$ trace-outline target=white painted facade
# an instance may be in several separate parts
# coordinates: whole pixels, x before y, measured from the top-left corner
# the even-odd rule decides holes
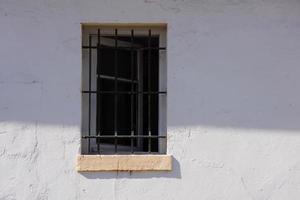
[[[300,95],[299,91],[300,79],[300,0],[255,0],[251,1],[235,0],[167,0],[89,1],[61,0],[33,1],[0,0],[0,196],[0,200],[67,199],[82,199],[151,200],[155,199],[174,200],[190,199],[213,200],[298,200],[300,195]],[[80,151],[81,99],[81,22],[141,23],[168,22],[167,41],[168,52],[167,59],[168,68],[167,75],[168,94],[167,103],[168,154],[173,155],[173,172],[106,173],[78,173],[75,169],[76,156]]]

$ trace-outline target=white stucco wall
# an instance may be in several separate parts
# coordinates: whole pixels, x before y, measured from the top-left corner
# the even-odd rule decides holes
[[[155,199],[248,200],[298,200],[300,195],[300,77],[300,0],[255,0],[251,1],[239,0],[172,0],[118,1],[92,0],[84,1],[60,0],[34,1],[0,0],[0,196],[0,200],[65,199],[104,199],[129,200],[138,199],[151,200]],[[80,148],[81,54],[81,35],[80,22],[168,22],[168,153],[174,155],[174,170],[169,173],[76,173],[75,168],[75,160]]]

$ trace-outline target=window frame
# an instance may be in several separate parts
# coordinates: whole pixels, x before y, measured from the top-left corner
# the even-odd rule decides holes
[[[102,29],[102,34],[109,34],[104,31],[107,29],[117,28],[120,35],[124,34],[128,35],[128,30],[134,29],[136,36],[140,34],[145,35],[145,30],[151,29],[152,33],[159,36],[159,47],[167,47],[167,35],[166,24],[90,24],[82,23],[82,44],[86,44],[87,38],[90,34],[95,34],[98,28]],[[162,155],[167,153],[167,128],[166,124],[167,120],[167,99],[166,95],[158,98],[159,104],[159,112],[158,123],[159,135],[166,137],[165,141],[159,140],[158,144],[159,152]],[[158,91],[167,91],[167,51],[159,51],[159,76],[158,78],[159,82],[159,86]],[[87,146],[87,142],[81,139],[81,154],[88,155],[86,150]],[[84,117],[82,112],[81,129],[81,135],[84,132],[83,127],[84,121],[83,123]],[[82,60],[82,74],[84,70],[83,68],[86,64]],[[81,102],[82,110],[84,106],[84,102]],[[84,87],[83,84],[83,76],[82,79],[82,87]],[[141,153],[143,154],[150,155],[145,152]],[[111,30],[108,31],[111,33]]]

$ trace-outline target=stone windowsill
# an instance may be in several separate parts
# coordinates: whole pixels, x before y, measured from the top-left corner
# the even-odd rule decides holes
[[[78,172],[87,172],[108,171],[172,171],[172,156],[168,155],[78,155],[77,160],[77,164],[76,168]]]

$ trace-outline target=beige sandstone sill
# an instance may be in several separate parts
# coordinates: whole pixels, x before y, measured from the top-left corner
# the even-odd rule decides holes
[[[108,171],[172,171],[172,156],[168,155],[78,155],[77,160],[77,164],[76,168],[78,172],[87,172]]]

